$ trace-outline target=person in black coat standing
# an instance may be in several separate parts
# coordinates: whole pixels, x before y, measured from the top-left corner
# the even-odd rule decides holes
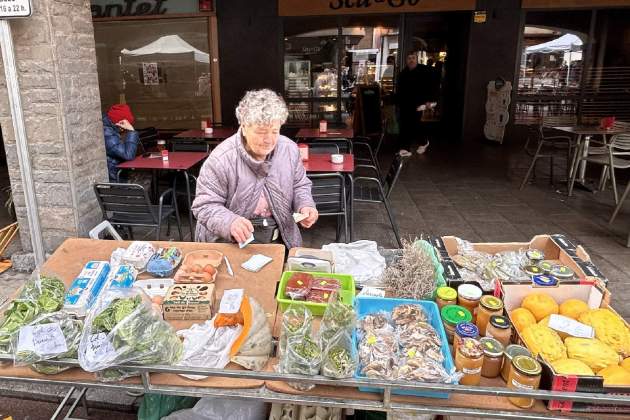
[[[428,67],[423,65],[419,65],[416,52],[409,52],[406,56],[406,67],[402,70],[398,76],[397,91],[397,102],[399,110],[400,145],[401,153],[409,155],[412,145],[417,142],[419,145],[417,151],[420,155],[425,152],[428,145],[426,138],[421,135],[420,121],[422,116],[421,112],[426,107],[430,97],[429,87],[430,81],[430,76]]]

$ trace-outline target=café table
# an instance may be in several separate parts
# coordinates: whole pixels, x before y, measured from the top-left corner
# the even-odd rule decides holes
[[[354,132],[352,128],[348,128],[330,129],[325,132],[321,132],[318,128],[301,128],[296,135],[296,139],[332,139],[341,138],[352,139],[354,136]]]
[[[184,175],[186,189],[187,201],[189,212],[189,222],[191,233],[191,238],[194,238],[193,223],[193,217],[191,207],[191,195],[189,177],[189,171],[207,157],[209,153],[203,152],[170,152],[168,155],[169,159],[167,161],[163,160],[161,156],[157,157],[141,155],[130,161],[124,162],[118,165],[118,177],[122,169],[141,170],[150,170],[152,173],[152,179],[154,199],[157,193],[157,176],[159,171],[173,171],[180,172]],[[176,181],[177,177],[175,177],[173,183],[173,189],[175,192]]]
[[[349,241],[352,242],[353,234],[353,211],[354,183],[353,174],[355,167],[354,158],[354,154],[343,154],[343,163],[339,164],[332,163],[331,154],[309,154],[308,160],[303,161],[304,167],[307,173],[339,173],[348,180],[349,188],[348,212],[349,214],[349,232],[350,236]]]
[[[193,129],[184,131],[177,134],[172,139],[195,139],[207,141],[214,140],[218,143],[226,139],[235,134],[237,130],[233,128],[229,127],[216,127],[218,128],[213,128],[212,132],[209,133],[204,130],[198,129]]]
[[[576,126],[554,126],[553,129],[574,135],[576,138],[576,146],[570,168],[570,179],[572,179],[574,172],[579,170],[579,177],[576,181],[584,186],[585,180],[586,163],[584,160],[578,167],[577,163],[580,152],[584,158],[588,155],[589,139],[590,136],[601,136],[604,144],[608,142],[608,137],[626,132],[627,130],[620,128],[612,127],[608,129],[602,128],[597,125],[578,125]]]

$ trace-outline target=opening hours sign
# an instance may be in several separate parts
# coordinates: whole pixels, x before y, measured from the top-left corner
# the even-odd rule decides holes
[[[0,19],[27,17],[32,15],[32,9],[30,0],[0,0]]]

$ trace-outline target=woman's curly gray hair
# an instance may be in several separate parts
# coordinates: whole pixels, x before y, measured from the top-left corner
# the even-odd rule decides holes
[[[247,91],[240,101],[235,111],[239,124],[247,126],[258,125],[270,125],[275,122],[285,123],[288,117],[288,112],[286,104],[283,98],[275,92],[269,89],[263,89],[259,90]]]

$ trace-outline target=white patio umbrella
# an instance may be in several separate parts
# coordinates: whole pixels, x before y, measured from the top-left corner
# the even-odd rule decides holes
[[[548,53],[560,51],[570,52],[571,51],[581,51],[581,46],[583,45],[583,41],[576,35],[568,33],[556,39],[543,43],[531,46],[526,48],[526,54],[537,53]]]
[[[209,54],[197,49],[185,41],[177,35],[166,35],[168,36],[163,36],[152,42],[142,47],[132,50],[125,49],[121,50],[121,54],[131,56],[141,56],[155,54],[170,54],[193,53],[195,61],[203,63],[209,63]]]

